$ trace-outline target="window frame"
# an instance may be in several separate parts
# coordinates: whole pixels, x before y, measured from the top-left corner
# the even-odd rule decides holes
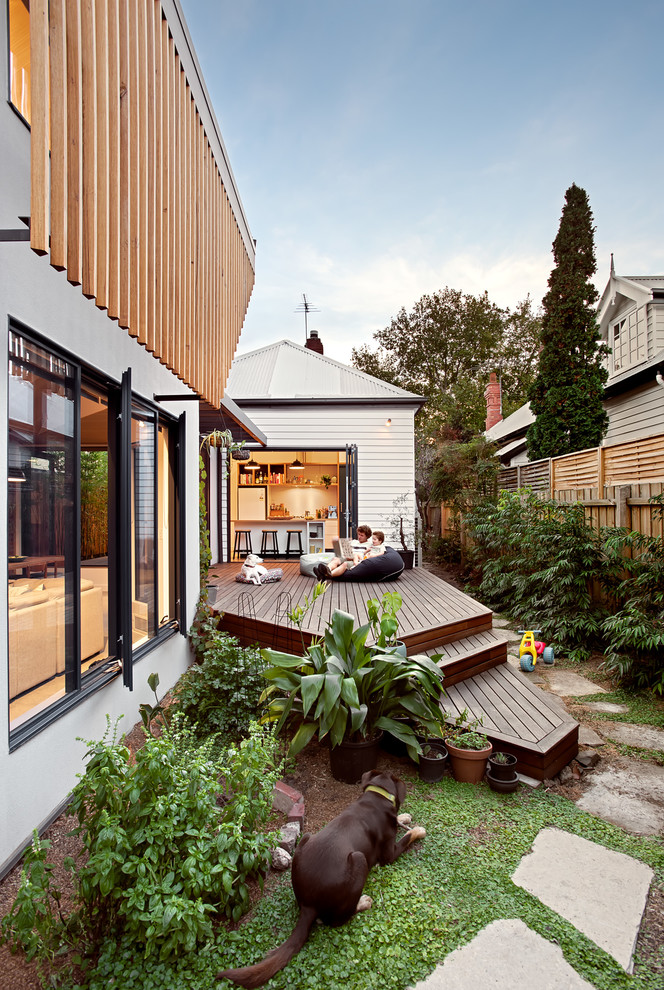
[[[185,585],[186,537],[185,522],[186,465],[184,461],[184,437],[187,414],[175,418],[150,399],[132,392],[130,367],[119,382],[92,367],[76,355],[11,316],[7,329],[73,366],[75,382],[74,449],[79,452],[75,466],[74,538],[68,545],[79,549],[74,554],[73,566],[65,570],[71,585],[67,588],[73,607],[73,621],[66,626],[66,651],[74,651],[74,660],[65,666],[66,690],[64,695],[14,729],[8,724],[9,752],[15,750],[122,674],[124,685],[133,690],[133,666],[178,631],[186,637],[187,631],[182,620]],[[131,413],[133,401],[155,413],[155,437],[161,424],[169,433],[169,459],[175,491],[174,516],[175,531],[169,556],[174,586],[175,611],[171,619],[161,626],[157,621],[155,635],[132,650],[131,576]],[[80,594],[74,591],[80,588],[81,563],[80,546],[81,476],[80,472],[81,414],[81,389],[85,383],[93,384],[107,394],[109,413],[108,455],[109,526],[108,543],[108,656],[104,663],[82,675],[80,657]],[[159,497],[158,464],[155,460],[154,490],[155,514]],[[9,688],[9,624],[7,620],[6,649],[6,683]],[[158,591],[159,570],[155,559],[155,595]]]

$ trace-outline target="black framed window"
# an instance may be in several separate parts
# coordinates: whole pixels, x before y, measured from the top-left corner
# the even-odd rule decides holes
[[[9,333],[7,526],[8,530],[8,654],[10,741],[26,738],[87,692],[116,674],[121,660],[130,688],[132,662],[178,624],[181,521],[179,442],[182,425],[131,394],[129,373],[120,388],[14,326]],[[122,475],[128,476],[126,511],[122,512]],[[121,430],[124,395],[130,429]]]

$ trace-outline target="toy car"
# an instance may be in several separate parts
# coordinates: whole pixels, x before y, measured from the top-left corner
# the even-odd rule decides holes
[[[518,630],[523,637],[519,648],[520,665],[521,669],[527,672],[533,672],[539,655],[545,664],[552,665],[555,659],[554,651],[552,647],[548,646],[543,642],[536,640],[535,637],[542,634],[540,630]]]

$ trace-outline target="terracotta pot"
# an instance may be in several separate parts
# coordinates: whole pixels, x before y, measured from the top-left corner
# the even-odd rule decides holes
[[[516,776],[516,767],[517,761],[516,757],[511,754],[505,753],[500,754],[507,758],[505,762],[496,762],[497,753],[492,753],[489,759],[489,766],[488,770],[495,779],[500,780],[513,780]]]
[[[455,779],[460,782],[478,783],[482,781],[486,768],[487,760],[492,750],[491,742],[482,750],[461,749],[457,747],[447,738],[445,744],[448,750],[451,767]]]
[[[380,745],[383,733],[381,732],[372,739],[364,739],[357,742],[343,741],[340,745],[330,748],[330,768],[334,778],[345,783],[354,784],[359,782],[364,773],[377,767]]]
[[[430,742],[425,745],[441,754],[438,758],[432,756],[420,755],[418,768],[420,779],[430,782],[435,782],[441,780],[444,775],[448,754],[446,749],[442,742]]]

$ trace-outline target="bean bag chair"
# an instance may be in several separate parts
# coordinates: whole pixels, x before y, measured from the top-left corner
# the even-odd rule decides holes
[[[373,582],[395,580],[399,578],[404,569],[404,561],[395,549],[387,546],[384,554],[364,560],[352,568],[347,569],[345,573],[334,580],[357,582],[369,581]]]
[[[333,558],[334,554],[327,552],[321,553],[311,553],[300,555],[300,574],[312,577],[315,577],[314,568],[322,562],[328,563]]]

